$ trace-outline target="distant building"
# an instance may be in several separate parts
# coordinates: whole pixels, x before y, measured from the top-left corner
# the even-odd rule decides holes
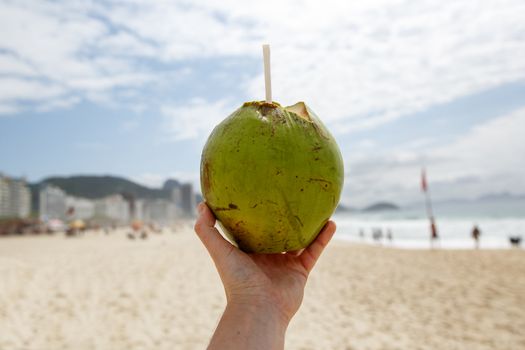
[[[145,210],[146,200],[136,198],[134,195],[130,194],[126,194],[128,195],[124,195],[124,199],[128,202],[129,208],[129,220],[132,221],[144,221],[145,217]]]
[[[140,199],[136,199],[134,202],[134,210],[131,219],[136,220],[144,221],[145,219],[145,201]]]
[[[119,224],[129,223],[130,219],[130,209],[129,202],[125,200],[122,195],[116,194],[95,201],[95,216],[107,218],[112,220]]]
[[[10,178],[6,176],[0,175],[0,217],[10,217],[25,218],[30,215],[31,207],[31,193],[24,179],[20,179]]]
[[[172,188],[171,191],[170,195],[172,202],[182,210],[183,208],[183,201],[182,190],[181,185],[177,185],[177,186]]]
[[[62,220],[66,218],[67,212],[67,196],[65,192],[58,187],[48,184],[41,188],[39,192],[39,212],[41,220],[58,219]]]
[[[172,187],[170,191],[170,196],[171,200],[179,209],[181,216],[194,216],[195,212],[196,203],[196,198],[193,189],[192,184],[188,183],[186,184],[177,184],[177,186]]]
[[[6,217],[10,213],[9,200],[9,186],[7,181],[0,173],[0,217]]]
[[[84,220],[89,219],[93,217],[95,213],[95,202],[91,200],[79,197],[67,196],[66,199],[66,203],[67,211],[71,212],[70,219],[80,219]]]
[[[181,194],[182,207],[184,214],[190,216],[194,216],[195,214],[196,201],[191,182],[180,186]]]
[[[174,222],[178,218],[181,216],[181,209],[176,206],[173,202],[166,200],[160,199],[156,199],[145,202],[144,211],[144,220],[150,222],[160,224],[170,224]]]

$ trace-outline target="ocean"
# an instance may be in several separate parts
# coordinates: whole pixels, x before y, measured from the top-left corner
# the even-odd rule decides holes
[[[471,234],[474,225],[478,226],[481,231],[480,242],[480,249],[500,249],[511,248],[509,241],[509,236],[521,236],[525,241],[525,199],[513,199],[511,200],[497,200],[478,202],[456,202],[440,203],[434,206],[434,214],[438,230],[439,238],[437,246],[450,249],[469,249],[475,247]],[[430,233],[429,222],[427,218],[424,203],[419,206],[412,206],[393,211],[373,212],[352,212],[335,214],[333,218],[337,225],[336,238],[349,241],[403,248],[426,249],[430,246]],[[372,239],[372,233],[373,229],[382,231],[383,237],[381,241],[377,242]],[[393,238],[390,242],[386,237],[388,230],[392,233]],[[359,236],[362,231],[363,237]]]

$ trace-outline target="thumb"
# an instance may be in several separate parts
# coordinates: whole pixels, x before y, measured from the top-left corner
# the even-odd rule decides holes
[[[309,272],[311,271],[327,245],[332,238],[336,230],[336,224],[332,221],[328,221],[317,237],[301,254],[299,258],[306,270]]]

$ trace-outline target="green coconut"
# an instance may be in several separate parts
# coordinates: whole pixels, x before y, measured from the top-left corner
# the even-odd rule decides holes
[[[339,200],[344,178],[343,161],[338,147],[333,137],[315,114],[302,102],[283,108],[278,103],[248,102],[215,127],[204,146],[201,161],[201,187],[204,199],[214,214],[227,237],[245,252],[274,253],[299,250],[306,247],[314,240],[335,210]]]

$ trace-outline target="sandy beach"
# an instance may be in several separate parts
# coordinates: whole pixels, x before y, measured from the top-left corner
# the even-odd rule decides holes
[[[111,235],[88,232],[84,237],[68,238],[62,236],[4,237],[0,239],[0,350],[107,349],[204,349],[221,314],[225,301],[220,281],[205,250],[188,225],[179,231],[150,236],[147,240],[128,240],[123,229]],[[303,305],[288,329],[286,349],[525,349],[525,250],[443,250],[439,251],[391,249],[333,241],[310,277]]]

